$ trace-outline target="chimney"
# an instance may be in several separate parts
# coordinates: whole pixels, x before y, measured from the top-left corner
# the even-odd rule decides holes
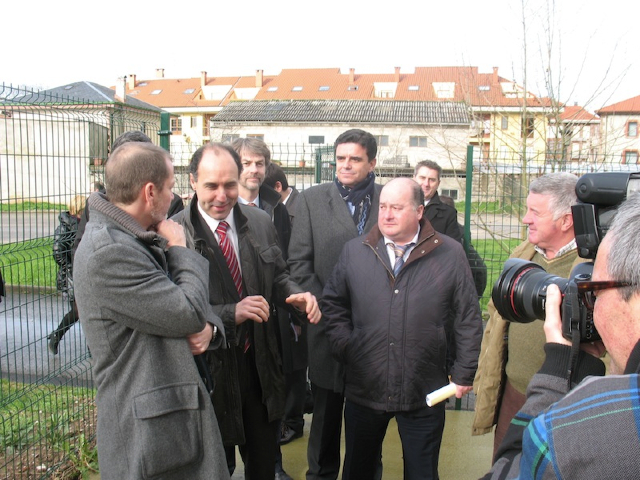
[[[202,87],[206,86],[207,82],[207,72],[205,71],[201,71],[201,87]]]
[[[355,70],[354,68],[350,68],[349,71],[349,85],[353,85],[354,84]]]
[[[116,83],[116,86],[115,99],[123,103],[126,103],[126,89],[127,77],[125,76],[123,77],[119,77]]]
[[[263,70],[256,70],[256,86],[257,88],[261,88],[263,85]]]
[[[135,89],[136,83],[136,75],[134,74],[132,74],[127,77],[127,87],[130,91],[131,90]]]
[[[399,83],[400,79],[400,67],[395,67],[395,82],[398,83]]]
[[[164,78],[164,70],[163,68],[160,68],[156,69],[156,78]]]
[[[498,67],[493,67],[493,77],[492,82],[493,84],[497,84],[498,82]]]

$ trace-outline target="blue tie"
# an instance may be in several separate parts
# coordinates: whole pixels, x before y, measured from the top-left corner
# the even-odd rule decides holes
[[[404,255],[407,249],[414,245],[414,243],[410,243],[403,246],[399,246],[393,243],[389,243],[393,250],[396,258],[393,270],[395,277],[399,272],[404,263]]]

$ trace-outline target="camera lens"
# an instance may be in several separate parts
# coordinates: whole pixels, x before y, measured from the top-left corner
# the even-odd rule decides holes
[[[498,312],[505,320],[522,323],[528,323],[538,319],[544,319],[544,313],[546,297],[546,291],[549,285],[556,284],[563,293],[570,280],[549,274],[540,266],[532,262],[516,258],[507,260],[502,273],[494,285],[492,292],[492,300]]]

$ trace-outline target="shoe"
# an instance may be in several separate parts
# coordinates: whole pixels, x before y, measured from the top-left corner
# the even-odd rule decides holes
[[[287,474],[282,467],[282,466],[277,464],[276,466],[275,475],[275,480],[293,480],[292,477]]]
[[[283,445],[288,443],[298,438],[301,438],[303,434],[302,432],[297,432],[289,427],[283,423],[281,429],[280,444]]]
[[[56,336],[51,334],[48,338],[48,349],[53,355],[57,355],[58,353],[58,348],[59,342]]]

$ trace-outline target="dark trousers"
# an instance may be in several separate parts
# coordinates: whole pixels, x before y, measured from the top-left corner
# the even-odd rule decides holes
[[[378,477],[376,458],[380,458],[382,446],[389,422],[395,416],[403,448],[404,480],[431,479],[438,480],[438,461],[445,420],[445,410],[444,403],[407,412],[383,412],[361,406],[347,400],[345,408],[345,457],[342,480],[372,480]]]
[[[286,397],[284,423],[291,429],[298,433],[303,432],[304,422],[304,411],[306,396],[306,369],[304,368],[285,374]]]
[[[67,331],[79,320],[79,316],[77,306],[75,300],[71,302],[71,309],[62,319],[60,323],[56,329],[49,335],[50,338],[54,338],[56,343],[59,343],[62,338]]]
[[[262,391],[255,364],[255,360],[252,347],[245,354],[242,347],[235,347],[238,364],[238,370],[241,398],[243,423],[246,443],[238,447],[244,466],[246,480],[273,480],[275,475],[274,462],[277,450],[277,433],[281,421],[269,422],[266,406],[262,403]],[[235,447],[225,447],[228,465],[231,473],[235,468]],[[225,388],[221,384],[216,388]]]
[[[314,408],[307,451],[308,463],[309,468],[306,474],[307,480],[329,479],[334,480],[338,477],[340,466],[340,446],[342,426],[342,416],[344,401],[342,394],[325,389],[312,383],[312,389],[314,401]]]

